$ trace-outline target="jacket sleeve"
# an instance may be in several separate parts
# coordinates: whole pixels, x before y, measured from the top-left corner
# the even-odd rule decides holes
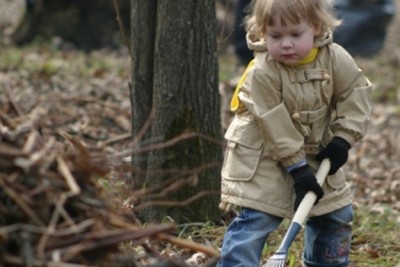
[[[304,144],[304,138],[296,128],[293,123],[290,115],[282,99],[281,84],[278,77],[272,77],[272,75],[263,68],[259,69],[255,67],[250,72],[247,80],[244,85],[246,88],[239,93],[239,97],[241,101],[252,113],[256,118],[258,122],[264,144],[277,160],[281,162],[283,166],[287,167],[293,165],[301,160],[305,159]]]
[[[335,111],[336,115],[332,123],[331,128],[335,136],[343,138],[351,145],[360,140],[365,135],[367,128],[371,112],[371,96],[372,86],[369,80],[365,77],[363,73],[357,66],[353,58],[340,46],[333,46],[333,73],[334,89],[331,103]]]

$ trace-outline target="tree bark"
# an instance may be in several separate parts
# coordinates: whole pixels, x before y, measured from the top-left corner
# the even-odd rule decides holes
[[[156,20],[157,0],[147,0],[145,1],[131,1],[131,28],[132,80],[131,84],[132,126],[132,132],[135,137],[139,134],[141,129],[145,124],[151,112],[153,104],[153,75],[156,31]],[[136,170],[145,170],[147,167],[147,160],[139,156],[132,156],[133,168],[133,177],[134,187],[143,187],[143,178]],[[150,139],[150,134],[148,131],[141,139],[143,145],[143,140]]]
[[[137,188],[150,188],[172,180],[169,189],[173,194],[164,194],[165,206],[159,201],[159,206],[143,210],[141,216],[147,220],[160,220],[168,215],[179,221],[187,219],[192,221],[214,219],[219,215],[218,205],[220,180],[219,171],[222,157],[221,146],[210,139],[221,140],[218,85],[218,74],[215,7],[215,0],[196,0],[150,1],[132,0],[132,90],[133,132],[134,137],[144,124],[153,107],[156,112],[147,136],[142,142],[142,147],[149,143],[162,143],[181,136],[182,140],[173,146],[152,151],[146,155],[133,155],[133,168],[146,170],[144,175],[134,172],[134,184]],[[167,206],[172,201],[183,202],[202,193],[206,195],[187,206]],[[160,198],[148,194],[142,201],[154,201]],[[195,137],[184,139],[182,133],[198,133]]]

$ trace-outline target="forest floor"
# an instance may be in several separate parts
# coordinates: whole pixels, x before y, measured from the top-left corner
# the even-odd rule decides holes
[[[110,155],[116,155],[129,150],[130,140],[130,99],[128,83],[130,79],[130,65],[129,56],[126,51],[98,51],[86,54],[76,50],[63,50],[59,40],[55,40],[44,45],[34,45],[21,48],[6,45],[0,46],[0,112],[5,110],[5,103],[11,103],[21,116],[30,120],[39,128],[44,136],[53,136],[60,140],[60,131],[78,137],[90,150],[104,151]],[[354,231],[351,255],[352,259],[351,267],[389,267],[400,266],[400,92],[400,38],[399,29],[392,27],[385,47],[380,54],[370,58],[355,58],[359,65],[374,84],[373,113],[369,131],[363,140],[353,148],[348,162],[345,167],[354,193],[355,218],[353,227]],[[202,222],[179,226],[179,236],[212,246],[218,250],[226,225],[214,222]],[[113,169],[107,178],[101,181],[101,185],[112,199],[116,208],[122,207],[129,194],[126,186],[130,173],[122,169]],[[239,75],[233,54],[228,52],[220,53],[220,83],[227,83]],[[281,240],[287,226],[287,221],[271,238],[271,244],[263,252],[266,259],[274,250]],[[293,244],[288,266],[298,267],[302,244],[300,238]],[[175,247],[169,247],[165,249],[165,255],[184,255],[189,258],[187,251],[183,252]],[[208,258],[197,255],[191,255],[194,263],[199,265]],[[393,24],[400,25],[397,20]]]

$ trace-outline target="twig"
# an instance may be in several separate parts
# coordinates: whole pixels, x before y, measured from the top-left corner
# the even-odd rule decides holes
[[[12,122],[10,118],[8,118],[7,114],[6,114],[0,110],[0,122],[3,122],[7,126],[13,128],[11,129],[15,129],[17,126]]]
[[[82,223],[77,224],[72,227],[68,228],[57,229],[57,231],[48,232],[48,228],[44,227],[39,227],[35,225],[29,224],[19,224],[21,223],[6,226],[0,228],[0,237],[1,235],[5,236],[10,233],[19,231],[23,231],[32,233],[37,234],[49,234],[50,236],[57,237],[62,237],[67,236],[72,234],[76,234],[83,231],[87,228],[95,224],[95,220],[91,219],[87,219],[87,220],[80,222]]]
[[[43,266],[50,267],[90,267],[89,265],[75,264],[71,263],[67,263],[47,261],[34,260],[32,264],[33,264],[32,267],[45,267]],[[11,264],[13,266],[18,266],[25,267],[26,265],[23,259],[19,257],[16,257],[8,255],[2,255],[2,262],[7,264]]]
[[[0,145],[0,155],[7,157],[13,157],[26,156],[27,154],[19,149],[17,149],[11,146],[6,143],[1,142]]]
[[[41,236],[38,243],[37,248],[37,253],[39,258],[44,259],[45,259],[45,253],[44,253],[47,242],[49,238],[49,234],[53,233],[55,230],[58,219],[60,214],[60,210],[64,204],[66,200],[67,199],[66,194],[62,194],[60,198],[55,206],[54,212],[53,212],[51,217],[50,222],[46,230],[46,233]]]
[[[226,145],[221,141],[206,135],[195,132],[186,132],[188,133],[183,133],[165,142],[153,144],[140,148],[132,148],[110,156],[109,158],[110,160],[114,158],[114,159],[123,158],[132,154],[138,154],[152,151],[162,149],[173,146],[174,145],[184,140],[196,137],[207,140],[218,145],[222,146]]]
[[[118,23],[121,33],[122,36],[124,40],[129,51],[130,56],[132,57],[132,55],[131,46],[126,33],[125,28],[121,19],[121,17],[119,5],[118,0],[113,0],[115,12],[116,14],[116,19]]]
[[[131,133],[124,133],[126,134],[121,134],[117,136],[112,137],[107,140],[102,144],[106,145],[110,145],[117,142],[131,138]]]
[[[31,218],[33,222],[41,226],[42,226],[46,225],[41,220],[39,217],[37,217],[33,210],[22,200],[17,193],[6,185],[1,176],[0,179],[0,187],[2,187],[4,191],[10,198],[14,200],[17,205]],[[11,175],[16,175],[15,173]]]
[[[61,250],[62,254],[62,260],[66,261],[70,260],[83,252],[110,246],[126,241],[131,240],[138,240],[147,237],[156,236],[164,232],[169,232],[175,229],[175,225],[165,224],[167,225],[151,226],[139,230],[134,230],[130,229],[126,230],[120,230],[107,232],[103,234],[97,234],[87,240],[85,240],[75,245],[71,246],[64,250]]]
[[[191,241],[182,239],[163,233],[159,233],[154,237],[163,240],[175,245],[185,248],[187,248],[193,251],[203,252],[209,256],[214,257],[219,256],[219,253],[215,250],[213,248],[202,245]],[[116,225],[122,227],[124,227],[133,229],[137,229],[140,227],[138,226],[127,223],[119,218],[113,218],[112,222]]]
[[[40,239],[37,247],[37,251],[40,258],[45,258],[44,250],[49,237],[49,233],[53,233],[55,229],[60,215],[62,215],[73,228],[76,224],[74,222],[63,208],[64,204],[68,198],[80,194],[81,190],[75,180],[62,157],[61,156],[57,156],[58,169],[66,181],[70,191],[66,193],[62,193],[55,207],[55,209],[51,217],[50,222],[47,228],[46,234],[42,235]]]
[[[167,241],[170,243],[195,251],[202,252],[212,257],[218,257],[219,253],[214,249],[197,243],[182,239],[170,235],[162,234],[158,234],[157,237],[162,240]]]
[[[27,154],[32,152],[33,149],[36,143],[35,142],[38,137],[39,137],[39,133],[36,131],[32,131],[28,137],[27,140],[24,145],[22,151]]]
[[[207,195],[219,195],[220,193],[221,192],[213,191],[202,191],[183,201],[176,201],[158,200],[148,201],[141,204],[140,204],[133,209],[138,210],[142,210],[149,207],[154,206],[170,206],[183,207],[188,205],[202,197],[206,196]]]
[[[32,166],[39,161],[39,160],[47,155],[48,151],[50,151],[53,146],[55,142],[55,137],[50,137],[49,140],[45,145],[43,149],[30,155],[28,159],[21,157],[15,159],[14,162],[15,165],[21,168],[26,172],[28,172],[30,167]]]
[[[155,117],[156,113],[156,108],[153,106],[146,121],[142,127],[139,132],[134,138],[132,142],[132,146],[138,145],[137,144],[138,142],[143,139],[144,136],[148,131]]]
[[[63,177],[64,177],[70,190],[71,196],[73,196],[78,194],[82,191],[81,190],[75,180],[69,169],[66,164],[64,160],[61,156],[59,156],[57,157],[58,169]]]
[[[159,173],[164,175],[169,173],[175,174],[188,175],[188,177],[171,178],[158,184],[152,186],[139,189],[133,192],[130,197],[123,202],[129,205],[137,199],[141,199],[145,194],[150,199],[160,198],[165,196],[172,192],[174,192],[183,187],[184,185],[193,183],[197,181],[198,177],[198,173],[208,169],[216,167],[220,165],[219,163],[208,163],[201,166],[188,170],[175,170],[168,172],[168,170],[152,171],[147,171],[148,175],[149,174]]]
[[[6,92],[10,102],[13,108],[19,117],[24,115],[24,113],[20,107],[15,100],[10,88],[10,85],[6,86]]]
[[[55,150],[54,151],[50,151],[50,153],[48,153],[46,157],[46,161],[42,163],[42,164],[39,169],[39,173],[41,174],[45,174],[50,168],[52,164],[55,160],[59,152]]]

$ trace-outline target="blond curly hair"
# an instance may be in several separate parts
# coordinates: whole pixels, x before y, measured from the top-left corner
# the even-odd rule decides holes
[[[333,8],[331,0],[253,0],[249,8],[250,12],[245,21],[245,27],[246,31],[255,36],[262,38],[265,36],[267,27],[273,25],[273,16],[278,15],[281,17],[283,26],[288,21],[292,23],[299,23],[301,19],[308,21],[314,28],[319,29],[321,33],[328,31],[333,31],[342,22],[334,16]]]

